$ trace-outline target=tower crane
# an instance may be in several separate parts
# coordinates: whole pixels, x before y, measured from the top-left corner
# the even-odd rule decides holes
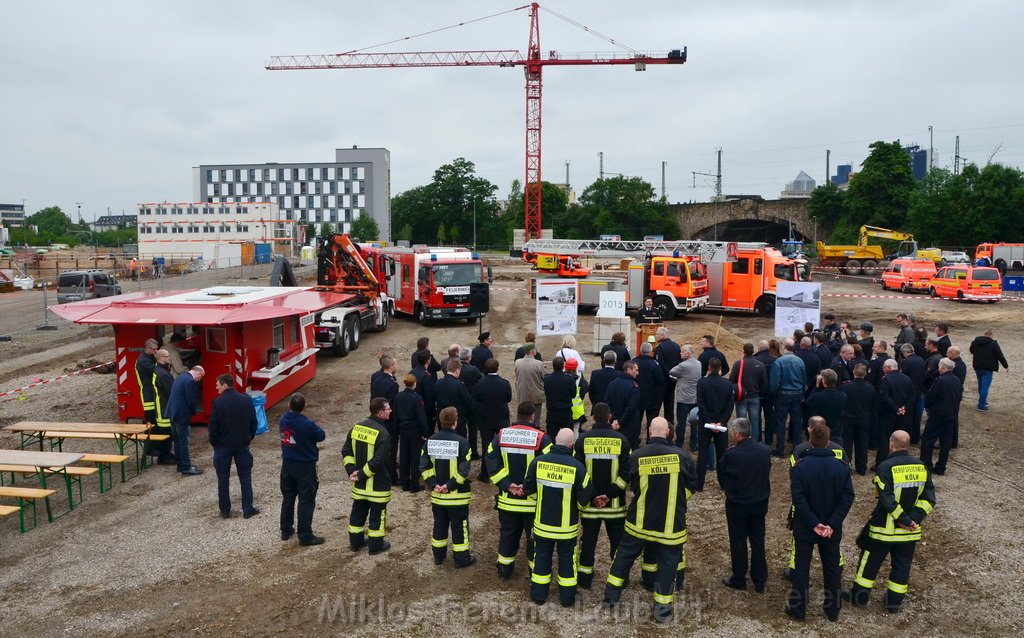
[[[541,51],[538,11],[542,8],[535,1],[488,17],[529,9],[530,21],[528,49],[526,55],[516,50],[482,50],[374,53],[364,49],[334,54],[273,56],[265,68],[269,70],[303,70],[326,69],[430,67],[473,67],[477,66],[524,67],[526,81],[525,198],[525,240],[540,238],[542,221],[541,144],[541,120],[542,72],[545,66],[633,65],[636,71],[645,71],[648,64],[684,64],[687,57],[687,47],[668,51],[664,56],[631,49],[549,9],[544,10],[623,49],[619,52],[595,54],[566,54],[551,49],[545,57]]]

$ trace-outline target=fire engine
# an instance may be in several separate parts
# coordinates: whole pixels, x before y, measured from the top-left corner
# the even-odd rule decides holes
[[[639,308],[645,296],[653,296],[655,306],[667,321],[681,312],[689,312],[703,308],[755,312],[768,316],[774,315],[776,287],[779,280],[800,281],[807,279],[806,261],[785,257],[777,250],[764,243],[741,243],[718,241],[646,241],[532,240],[524,246],[524,251],[540,255],[568,255],[607,258],[623,257],[631,259],[625,284],[631,309]],[[600,289],[617,289],[614,283],[604,286],[592,278],[581,280],[580,303],[596,305]]]
[[[985,243],[979,244],[975,252],[975,263],[988,265],[999,269],[1000,273],[1005,275],[1007,271],[1017,271],[1024,270],[1024,244],[1018,243],[1000,243]],[[982,262],[983,258],[987,262]]]
[[[412,247],[362,247],[361,252],[368,262],[391,260],[394,265],[393,276],[388,278],[382,292],[386,293],[394,313],[411,316],[424,325],[436,320],[464,319],[473,324],[478,318],[486,315],[489,308],[489,295],[490,267],[487,271],[488,279],[484,281],[484,266],[478,255],[464,247],[432,247],[417,245]]]

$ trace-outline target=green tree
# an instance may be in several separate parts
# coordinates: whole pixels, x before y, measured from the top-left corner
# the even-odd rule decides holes
[[[315,224],[310,222],[305,225],[305,239],[307,244],[311,241],[316,237],[316,229]]]
[[[27,218],[27,224],[38,226],[38,243],[71,243],[75,240],[69,232],[73,225],[71,219],[57,206],[51,206],[40,210]]]
[[[877,141],[870,145],[871,151],[863,163],[861,171],[851,180],[845,202],[848,213],[845,225],[855,227],[865,224],[900,230],[905,226],[911,195],[918,188],[910,167],[908,155],[901,147],[899,140],[889,143]]]
[[[833,226],[847,215],[845,199],[845,192],[839,189],[835,184],[828,183],[814,189],[808,203],[808,211],[821,224],[829,227]]]
[[[412,228],[410,224],[406,223],[398,227],[396,231],[393,234],[393,240],[396,242],[402,240],[407,241],[411,243],[412,235]]]
[[[652,185],[640,178],[619,176],[595,181],[580,196],[580,205],[573,210],[567,211],[565,235],[570,238],[591,238],[600,234],[619,234],[625,239],[640,239],[646,235],[661,235],[670,240],[679,238],[679,224],[670,211],[668,204],[658,198]]]
[[[329,223],[321,223],[320,232],[320,236],[326,236],[332,234],[334,231],[333,226]]]
[[[912,196],[907,225],[919,240],[931,244],[970,247],[984,241],[1024,242],[1024,173],[1017,169],[991,163],[980,170],[975,164],[968,164],[959,175],[952,175],[948,170],[935,169],[930,172],[921,189]]]
[[[372,216],[364,210],[360,210],[360,213],[350,226],[350,234],[361,241],[366,241],[375,240],[380,238],[380,231],[378,225]]]

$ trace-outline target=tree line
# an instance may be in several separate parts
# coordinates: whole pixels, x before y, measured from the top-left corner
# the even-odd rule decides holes
[[[866,224],[912,233],[922,245],[970,246],[989,241],[1024,242],[1024,173],[1017,169],[990,162],[982,167],[969,163],[958,175],[945,168],[932,168],[920,183],[913,178],[907,154],[898,142],[877,141],[870,145],[871,152],[845,191],[830,183],[816,188],[809,202],[809,211],[823,226],[833,228],[829,241],[838,244],[856,242],[859,227]]]

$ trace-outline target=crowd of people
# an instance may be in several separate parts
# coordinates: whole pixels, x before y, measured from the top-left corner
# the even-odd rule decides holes
[[[409,372],[399,378],[397,358],[385,353],[370,380],[369,414],[347,432],[342,458],[353,496],[348,531],[352,551],[387,552],[386,510],[396,487],[411,493],[429,490],[434,520],[431,543],[435,564],[444,564],[450,544],[455,568],[471,567],[469,515],[473,461],[479,461],[477,481],[494,484],[499,539],[496,566],[500,578],[511,579],[524,540],[532,600],[542,605],[548,598],[556,559],[559,600],[564,606],[575,604],[577,587],[592,588],[597,544],[604,526],[613,563],[605,580],[604,605],[616,605],[635,561],[642,559],[642,584],[653,593],[653,618],[663,621],[671,617],[675,591],[684,583],[687,500],[704,489],[710,468],[724,494],[733,569],[722,581],[729,588],[765,590],[768,573],[764,536],[773,456],[786,458],[790,467],[792,552],[785,574],[793,583],[785,613],[802,621],[806,612],[811,554],[817,546],[823,567],[826,617],[836,620],[843,599],[864,607],[885,557],[892,558],[884,608],[898,612],[908,589],[911,564],[923,521],[936,505],[932,476],[944,474],[957,437],[966,366],[944,323],[935,325],[933,337],[911,317],[900,313],[892,346],[873,337],[874,325],[863,321],[856,331],[827,314],[820,328],[808,325],[790,337],[744,344],[742,356],[730,364],[709,333],[696,344],[676,344],[663,326],[631,356],[623,333],[615,334],[589,376],[573,335],[566,336],[548,365],[537,350],[532,332],[514,352],[512,381],[503,378],[490,333],[482,333],[473,349],[453,343],[438,363],[425,336],[417,342]],[[297,535],[301,546],[324,543],[311,529],[318,483],[316,468],[324,430],[304,415],[305,397],[296,392],[281,420],[281,539]],[[172,429],[175,453],[153,447],[160,463],[175,463],[184,476],[202,472],[190,463],[186,424],[195,410],[194,387],[204,372],[197,366],[166,383],[167,358],[152,340],[136,367],[148,421]],[[250,442],[255,434],[255,415],[242,406],[229,374],[218,379],[210,426],[222,516],[231,516],[226,484],[233,460],[241,483],[244,517],[260,513],[252,503]],[[856,540],[861,553],[851,588],[841,590],[843,522],[855,498],[851,473],[866,474],[872,448],[877,506]],[[979,387],[978,410],[986,410],[993,371],[1009,366],[990,331],[969,344]]]

